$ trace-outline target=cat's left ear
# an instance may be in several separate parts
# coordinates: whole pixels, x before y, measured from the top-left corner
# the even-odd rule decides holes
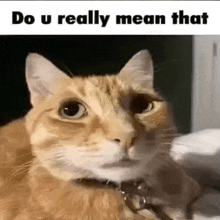
[[[57,82],[62,79],[69,79],[69,77],[54,65],[54,64],[44,57],[36,53],[30,53],[27,58],[26,61],[26,79],[30,93],[30,95],[32,106],[40,98],[46,97],[51,94],[53,94],[53,89],[56,84],[57,86]]]
[[[135,86],[141,87],[144,88],[153,88],[154,73],[153,68],[153,64],[151,56],[148,50],[141,50],[141,51],[134,55],[126,64],[122,69],[119,74],[119,77],[124,81]]]

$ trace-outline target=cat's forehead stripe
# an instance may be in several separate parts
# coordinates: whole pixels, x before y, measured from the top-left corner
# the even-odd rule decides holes
[[[89,82],[93,85],[94,90],[94,94],[101,108],[104,112],[115,111],[118,109],[119,105],[118,103],[120,95],[120,89],[121,89],[117,84],[114,76],[101,76],[97,77],[93,77],[89,78]]]
[[[96,77],[98,78],[93,77],[89,77],[83,79],[77,78],[77,80],[73,80],[69,86],[68,85],[68,89],[72,92],[80,99],[90,106],[96,113],[98,115],[102,117],[103,115],[103,109],[109,101],[110,95],[111,92],[114,92],[113,97],[111,97],[111,105],[113,101],[118,99],[118,93],[116,96],[116,92],[112,90],[117,90],[118,88],[113,89],[112,87],[111,91],[107,94],[105,89],[109,86],[110,88],[110,83],[107,77]],[[109,96],[107,98],[106,94],[107,95]],[[111,88],[107,89],[110,90],[110,89]]]
[[[95,87],[87,78],[83,79],[78,78],[78,80],[72,82],[68,88],[71,92],[72,92],[80,99],[88,105],[100,116],[102,116],[103,113],[102,108],[98,99],[97,100],[97,95]]]
[[[69,90],[77,94],[79,97],[84,98],[85,98],[86,95],[85,90],[85,81],[83,81],[79,78],[75,78],[77,79],[72,80],[71,84],[68,87]]]

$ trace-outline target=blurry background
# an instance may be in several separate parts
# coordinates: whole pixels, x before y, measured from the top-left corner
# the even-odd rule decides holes
[[[176,124],[180,133],[187,133],[192,131],[194,121],[191,117],[193,113],[192,84],[194,79],[192,73],[194,72],[193,55],[194,40],[193,36],[98,36],[93,36],[0,36],[0,97],[1,101],[0,108],[0,126],[25,114],[31,107],[29,100],[29,96],[25,80],[25,58],[29,52],[37,52],[52,60],[59,67],[64,70],[68,69],[76,75],[87,74],[102,74],[118,72],[129,59],[137,52],[142,49],[148,49],[152,55],[155,67],[155,88],[171,103],[175,117]]]
[[[220,128],[220,36],[210,35],[206,36],[194,36],[193,41],[193,72],[192,77],[192,100],[191,131],[198,131],[207,128]]]

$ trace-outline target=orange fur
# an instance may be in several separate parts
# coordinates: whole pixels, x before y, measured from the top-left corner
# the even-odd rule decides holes
[[[116,190],[105,187],[90,187],[74,182],[75,179],[88,178],[107,179],[118,182],[125,181],[135,178],[144,178],[153,189],[149,197],[150,201],[161,200],[165,210],[169,209],[169,214],[178,209],[184,210],[189,202],[198,195],[199,187],[192,179],[188,177],[182,169],[171,160],[169,153],[175,130],[173,125],[171,112],[168,105],[162,98],[151,86],[152,74],[151,58],[144,51],[130,60],[117,76],[100,76],[68,78],[44,58],[34,55],[28,58],[27,71],[27,80],[31,94],[32,109],[25,118],[11,123],[0,130],[0,220],[111,220],[156,220],[157,218],[151,215],[143,216],[130,210],[126,205],[122,197]],[[65,117],[60,113],[63,103],[73,99],[80,103],[86,110],[84,117],[74,118]],[[132,75],[127,82],[125,75],[134,70],[131,63],[142,65],[143,61],[138,56],[146,58],[149,68],[143,65],[149,75],[145,81],[141,78],[141,82],[133,84]],[[153,103],[153,108],[143,113],[136,113],[131,111],[130,104],[140,93],[148,102]],[[125,156],[135,161],[137,165],[125,167],[118,165]],[[59,74],[59,78],[52,82],[52,78],[48,87],[46,74]],[[39,71],[35,63],[44,65]],[[40,77],[44,78],[39,82],[34,82]],[[41,90],[34,88],[40,85]]]

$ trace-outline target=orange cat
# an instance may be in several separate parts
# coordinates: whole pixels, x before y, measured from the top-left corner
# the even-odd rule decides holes
[[[168,105],[158,93],[153,89],[153,64],[148,51],[143,50],[130,59],[118,75],[104,76],[78,77],[70,78],[45,58],[37,54],[30,54],[27,59],[26,66],[26,78],[33,107],[24,119],[18,120],[0,129],[0,220],[136,220],[140,219],[153,220],[159,219],[150,213],[133,212],[126,204],[122,195],[115,189],[106,185],[89,185],[81,184],[79,180],[90,179],[102,182],[111,181],[116,184],[142,179],[151,189],[145,196],[146,202],[155,205],[159,205],[170,216],[175,219],[185,219],[186,210],[191,202],[198,196],[200,190],[198,184],[188,177],[182,169],[171,160],[169,153],[175,130],[173,126],[172,115]]]

